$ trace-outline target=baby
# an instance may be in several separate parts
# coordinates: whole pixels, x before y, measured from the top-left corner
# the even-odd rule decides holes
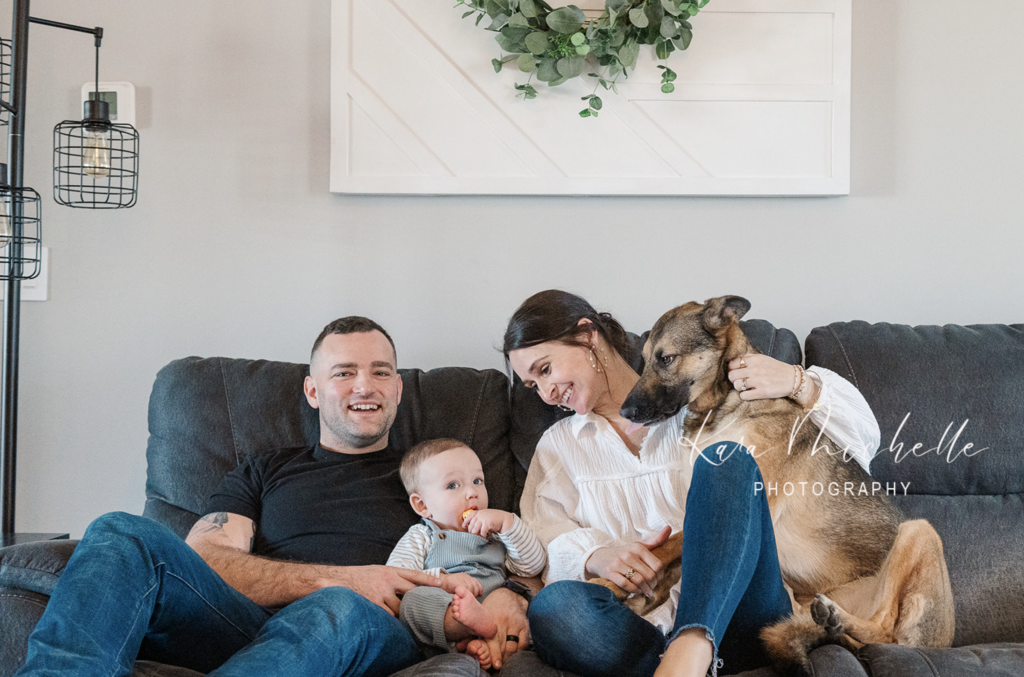
[[[470,639],[465,652],[476,657],[484,669],[491,667],[492,657],[486,639],[493,639],[498,630],[495,621],[479,601],[506,582],[506,571],[527,578],[539,574],[546,564],[546,553],[535,535],[512,513],[488,508],[488,500],[481,463],[475,452],[459,441],[452,439],[435,439],[415,445],[402,459],[400,474],[414,510],[424,518],[423,523],[412,526],[397,544],[387,563],[392,566],[425,571],[442,578],[442,588],[418,587],[404,594],[400,609],[400,619],[407,624],[418,642],[453,652],[457,644]]]

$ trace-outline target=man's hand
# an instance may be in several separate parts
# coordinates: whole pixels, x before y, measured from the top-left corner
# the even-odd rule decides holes
[[[514,515],[509,512],[493,509],[477,510],[467,516],[463,523],[468,532],[487,538],[490,532],[504,533],[513,526]]]
[[[453,574],[442,574],[441,579],[442,583],[441,586],[447,593],[454,594],[457,586],[462,586],[469,590],[474,597],[479,597],[483,592],[481,583],[470,575],[465,573],[457,573]]]
[[[483,606],[489,610],[498,628],[497,634],[490,638],[484,638],[488,645],[493,669],[500,669],[504,661],[513,654],[528,647],[530,639],[528,623],[526,616],[527,602],[524,598],[505,588],[497,588],[483,600]],[[506,639],[514,636],[518,641]]]
[[[319,582],[319,587],[340,586],[349,588],[385,610],[393,616],[397,617],[400,607],[400,597],[410,590],[419,586],[442,587],[441,579],[421,571],[377,565],[368,566],[324,567],[325,575]]]

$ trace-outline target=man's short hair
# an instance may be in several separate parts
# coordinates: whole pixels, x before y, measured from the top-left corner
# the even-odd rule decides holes
[[[314,342],[310,355],[311,364],[314,357],[326,337],[333,334],[345,334],[370,332],[376,330],[385,336],[391,345],[397,360],[397,353],[394,342],[386,330],[374,321],[362,316],[349,316],[337,319],[325,326]]]
[[[464,447],[469,448],[464,442],[451,438],[439,438],[421,442],[415,445],[403,456],[400,466],[400,476],[404,486],[409,494],[415,493],[418,489],[417,485],[419,478],[419,469],[422,463],[430,458],[452,449]]]

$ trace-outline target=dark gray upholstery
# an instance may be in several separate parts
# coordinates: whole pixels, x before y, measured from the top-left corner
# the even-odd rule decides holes
[[[813,674],[846,677],[920,675],[1024,675],[1024,644],[985,644],[989,642],[1024,642],[1024,370],[1024,326],[912,327],[854,322],[815,329],[807,339],[807,364],[820,364],[839,372],[860,388],[878,417],[886,449],[907,411],[912,414],[898,436],[907,451],[918,441],[924,450],[937,446],[946,426],[953,422],[947,441],[965,419],[970,419],[955,448],[971,442],[986,451],[948,463],[934,454],[899,460],[888,450],[871,467],[881,482],[911,481],[910,496],[898,500],[908,515],[928,517],[943,537],[957,604],[957,645],[974,644],[955,649],[919,650],[895,646],[868,646],[856,656],[836,646],[819,647],[811,655]],[[314,442],[318,436],[317,416],[301,395],[306,365],[219,358],[188,358],[172,362],[159,373],[151,395],[146,514],[185,535],[220,478],[249,454]],[[448,368],[429,371],[403,370],[404,393],[393,433],[402,445],[437,436],[458,437],[482,454],[493,506],[515,506],[536,441],[546,427],[563,415],[517,384],[509,393],[507,378],[498,371]],[[14,546],[0,551],[0,677],[11,675],[23,659],[26,639],[75,544],[65,541]],[[754,319],[742,327],[758,350],[789,363],[801,362],[800,345],[791,332]],[[465,657],[443,656],[400,673],[401,677],[459,674],[480,677],[480,671]],[[543,665],[534,653],[524,652],[511,659],[501,673],[505,677],[573,677]],[[192,671],[140,661],[133,674],[154,677],[195,677]],[[744,677],[779,677],[772,669],[761,669]]]
[[[910,482],[907,496],[895,500],[910,518],[927,518],[942,537],[956,606],[956,645],[1024,640],[1024,325],[920,326],[852,322],[833,324],[813,330],[806,342],[807,363],[831,368],[860,387],[880,424],[883,447],[871,465],[873,477],[885,483]],[[917,455],[910,453],[915,444],[921,444]],[[963,432],[950,444],[965,421]]]

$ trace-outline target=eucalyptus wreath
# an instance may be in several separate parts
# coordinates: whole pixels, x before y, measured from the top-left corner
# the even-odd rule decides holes
[[[689,22],[710,0],[606,0],[604,11],[599,17],[588,19],[582,10],[573,5],[553,9],[545,0],[457,0],[455,7],[464,7],[463,19],[474,16],[478,26],[487,18],[486,30],[497,32],[496,41],[507,56],[491,60],[496,72],[500,72],[506,63],[515,62],[521,72],[529,75],[526,84],[514,84],[520,98],[535,99],[538,91],[532,84],[534,79],[553,87],[579,76],[589,67],[599,66],[599,72],[589,72],[588,76],[595,79],[594,92],[582,98],[588,105],[578,114],[582,117],[598,117],[603,102],[597,94],[598,87],[618,93],[615,83],[636,65],[641,45],[653,45],[656,56],[665,62],[674,50],[687,50],[692,39],[692,26]],[[664,64],[657,67],[662,70],[661,88],[664,93],[673,93],[676,73]]]

